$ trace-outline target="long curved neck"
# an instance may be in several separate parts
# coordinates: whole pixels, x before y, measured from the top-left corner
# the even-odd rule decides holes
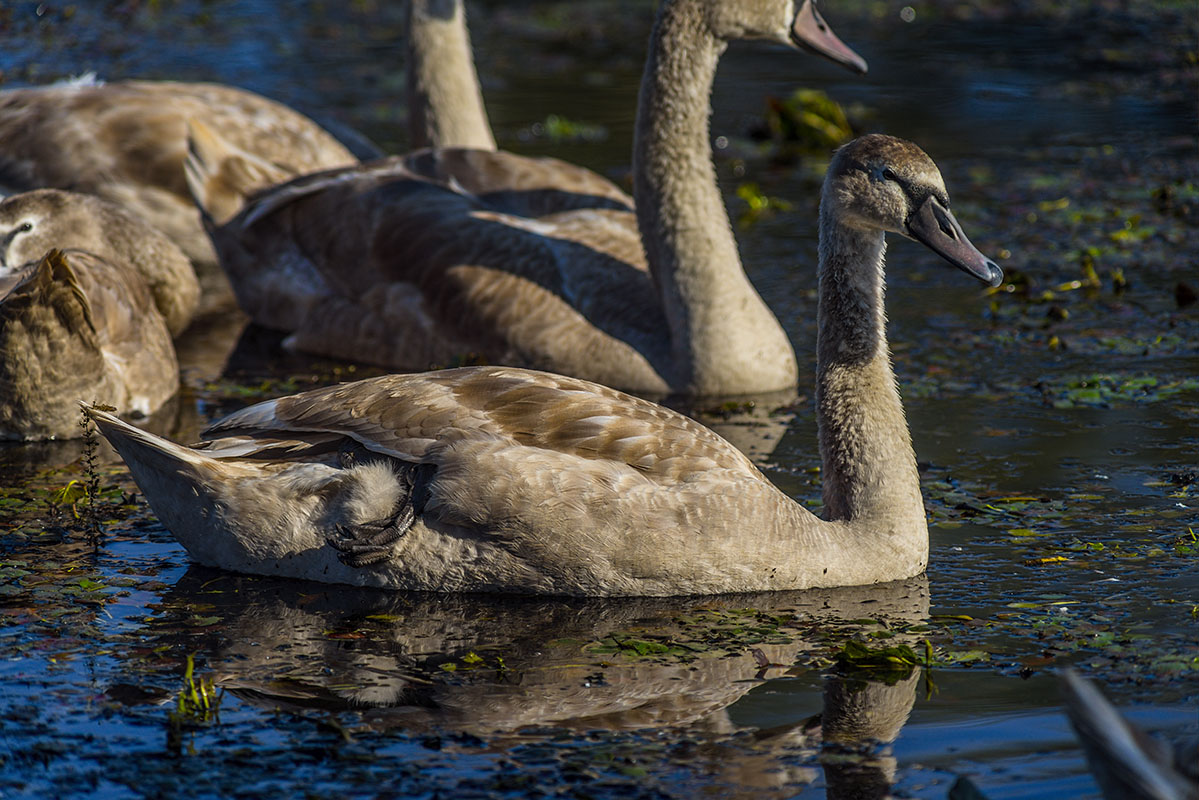
[[[793,350],[783,330],[744,274],[716,178],[709,138],[709,98],[718,60],[726,45],[709,31],[701,5],[697,0],[664,0],[653,32],[640,92],[634,150],[635,195],[638,223],[647,258],[669,323],[673,368],[669,381],[675,390],[699,394],[735,394],[776,390],[795,386],[797,373]]]
[[[886,529],[928,539],[915,456],[891,364],[885,329],[883,262],[886,245],[881,231],[861,229],[835,220],[827,194],[821,205],[817,378],[817,410],[823,468],[825,519],[849,521],[883,533]]]
[[[410,0],[409,6],[407,83],[411,147],[462,147],[490,150],[497,149],[485,110],[473,59],[462,0]]]

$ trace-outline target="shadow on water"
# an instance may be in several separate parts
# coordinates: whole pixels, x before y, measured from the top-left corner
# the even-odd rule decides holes
[[[671,766],[726,788],[727,796],[788,796],[824,769],[829,797],[883,797],[894,779],[895,761],[884,748],[896,739],[915,701],[919,671],[910,669],[887,684],[830,672],[824,681],[823,706],[764,728],[735,723],[729,708],[754,689],[795,672],[794,664],[821,644],[824,629],[868,619],[894,627],[916,626],[928,619],[928,586],[923,578],[875,587],[675,600],[649,599],[586,601],[397,594],[239,576],[193,567],[163,597],[155,615],[136,630],[140,648],[123,659],[127,676],[109,695],[125,696],[130,685],[147,685],[147,651],[155,654],[153,673],[174,677],[180,657],[193,656],[202,680],[239,702],[309,720],[339,719],[346,736],[397,731],[409,736],[457,736],[488,750],[528,747],[540,737],[586,754],[585,739],[598,731],[655,737],[663,744],[692,751]],[[217,728],[207,733],[198,725],[191,730],[192,747],[210,754],[223,749]],[[651,784],[666,777],[652,761],[633,757]],[[129,705],[161,703],[152,691],[124,701]],[[597,776],[606,769],[601,756],[591,765]]]
[[[87,510],[60,493],[79,473],[80,442],[0,446],[0,795],[9,796],[433,796],[881,796],[944,798],[957,776],[969,774],[990,798],[1097,796],[1060,707],[1052,670],[1075,664],[1151,731],[1195,733],[1199,533],[1195,452],[1199,411],[1199,277],[1199,114],[1194,11],[1176,3],[928,1],[903,23],[900,4],[848,0],[821,5],[834,28],[872,63],[864,81],[805,57],[742,43],[723,58],[712,103],[718,174],[733,219],[746,208],[735,189],[749,179],[793,207],[736,230],[747,271],[794,341],[802,370],[796,393],[683,407],[745,449],[786,493],[818,509],[820,476],[812,404],[815,331],[815,214],[820,158],[782,165],[750,136],[771,97],[786,97],[800,84],[822,88],[847,107],[852,124],[917,140],[940,164],[964,228],[1012,279],[996,293],[982,294],[916,247],[895,240],[888,253],[890,335],[932,527],[929,585],[699,600],[594,603],[396,595],[241,577],[187,567],[186,555],[142,504],[128,502],[136,489],[114,459],[101,457],[103,541],[95,547],[81,530]],[[214,80],[250,87],[400,152],[405,148],[400,3],[171,2],[0,7],[0,79],[7,85],[46,82],[73,74]],[[628,176],[635,100],[652,1],[469,3],[484,93],[502,147],[570,159],[621,181]],[[184,391],[154,428],[190,441],[210,419],[257,400],[375,373],[367,368],[282,353],[278,336],[221,316],[191,330],[181,345]],[[885,683],[832,668],[848,641],[932,648],[934,670]],[[551,113],[589,125],[599,136],[555,141],[543,124]]]

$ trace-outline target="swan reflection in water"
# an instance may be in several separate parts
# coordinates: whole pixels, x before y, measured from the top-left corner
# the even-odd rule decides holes
[[[896,738],[913,706],[919,671],[890,685],[831,674],[825,678],[822,715],[814,718],[815,701],[782,713],[785,722],[757,730],[738,723],[728,708],[768,680],[804,674],[808,668],[794,666],[809,654],[828,653],[830,632],[876,620],[896,630],[927,619],[929,599],[926,577],[874,586],[695,598],[583,600],[399,593],[245,576],[193,566],[162,600],[162,613],[143,630],[153,651],[196,656],[197,672],[251,705],[295,714],[355,712],[350,730],[437,734],[463,733],[482,738],[492,752],[557,732],[671,730],[694,744],[687,751],[688,766],[732,796],[786,796],[817,778],[822,763],[829,797],[885,797],[897,766],[883,746]],[[215,621],[197,631],[196,614]],[[886,643],[906,641],[902,632]]]

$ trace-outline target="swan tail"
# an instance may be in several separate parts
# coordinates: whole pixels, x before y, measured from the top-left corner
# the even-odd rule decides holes
[[[292,173],[268,161],[240,149],[217,134],[214,130],[198,120],[192,119],[188,121],[188,151],[184,166],[188,187],[210,230],[215,225],[223,225],[239,213],[249,196],[260,190],[292,178]]]
[[[83,410],[124,461],[142,494],[156,517],[187,550],[193,559],[211,566],[225,566],[220,555],[236,545],[237,539],[233,531],[219,513],[217,502],[223,480],[236,479],[236,475],[230,476],[225,465],[208,455],[174,443],[129,424],[104,410],[81,403]]]
[[[218,463],[216,459],[165,439],[128,423],[108,411],[82,401],[80,407],[105,438],[121,456],[137,478],[137,473],[143,470],[170,472],[182,469],[192,471],[199,467],[214,466]]]

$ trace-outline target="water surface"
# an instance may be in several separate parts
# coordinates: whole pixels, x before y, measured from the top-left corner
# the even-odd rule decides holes
[[[706,599],[596,602],[412,596],[270,581],[198,569],[142,505],[121,509],[95,549],[67,508],[52,514],[45,497],[79,475],[79,443],[2,448],[4,532],[0,544],[0,796],[361,796],[812,797],[883,796],[941,798],[964,775],[992,798],[1097,796],[1060,706],[1053,670],[1071,663],[1098,682],[1142,726],[1169,736],[1199,731],[1199,547],[1194,543],[1199,405],[1199,305],[1179,305],[1179,283],[1199,289],[1195,14],[1183,4],[980,4],[927,3],[905,24],[896,3],[826,3],[825,15],[873,67],[864,81],[780,48],[739,43],[722,62],[713,100],[721,184],[734,219],[746,209],[734,189],[748,179],[794,206],[737,230],[747,271],[790,332],[804,369],[796,397],[761,399],[754,410],[703,416],[751,453],[786,492],[818,509],[819,477],[811,399],[815,333],[815,205],[822,158],[780,163],[771,145],[752,138],[770,96],[785,97],[797,86],[819,87],[847,106],[857,127],[915,139],[940,163],[965,230],[1017,280],[991,296],[911,242],[892,242],[888,276],[891,339],[933,524],[928,579],[863,589]],[[9,86],[81,74],[225,81],[263,92],[396,152],[405,148],[400,9],[389,4],[255,1],[54,5],[22,2],[0,10],[0,70]],[[590,3],[487,3],[469,6],[487,104],[503,147],[564,157],[626,180],[641,55],[653,4],[607,0]],[[160,425],[187,439],[207,420],[257,398],[368,374],[369,370],[280,354],[277,336],[250,330],[225,366],[199,357],[237,336],[217,326],[188,342],[188,388]],[[932,650],[936,667],[886,676],[832,668],[848,640]],[[557,142],[543,133],[550,113],[585,124],[599,135]],[[107,462],[105,484],[135,490],[119,463]]]

